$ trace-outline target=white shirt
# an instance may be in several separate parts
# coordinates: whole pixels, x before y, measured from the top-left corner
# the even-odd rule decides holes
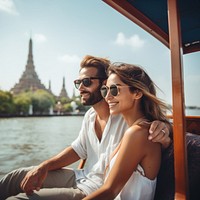
[[[72,143],[72,147],[79,156],[80,158],[85,159],[87,158],[86,166],[81,170],[74,170],[75,172],[77,182],[77,186],[87,195],[93,192],[98,189],[102,185],[104,181],[104,177],[105,169],[109,161],[109,157],[121,140],[125,131],[128,127],[121,115],[111,116],[109,118],[103,133],[101,141],[99,141],[95,132],[95,123],[96,113],[94,109],[90,108],[84,117],[81,130],[77,139]]]

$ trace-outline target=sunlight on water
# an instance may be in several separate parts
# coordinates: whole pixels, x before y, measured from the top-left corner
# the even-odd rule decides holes
[[[16,118],[0,119],[0,144],[1,148],[0,155],[0,177],[4,174],[14,169],[21,167],[35,165],[39,164],[42,161],[49,158],[64,149],[65,147],[70,145],[72,141],[76,138],[80,130],[83,117],[79,116],[68,116],[64,117],[41,117],[37,118],[33,117],[25,118]],[[77,164],[72,166],[77,167]]]

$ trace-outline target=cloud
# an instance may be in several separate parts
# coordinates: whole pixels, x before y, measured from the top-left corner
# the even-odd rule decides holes
[[[31,32],[26,32],[24,33],[25,37],[30,38],[31,37],[33,39],[34,43],[43,43],[47,41],[47,37],[45,35],[38,33],[33,34],[33,36],[30,35],[32,35]]]
[[[65,54],[67,55],[60,56],[59,55],[58,60],[67,64],[71,64],[76,65],[78,64],[79,65],[81,58],[78,57],[80,56],[75,55],[71,55]]]
[[[34,41],[38,43],[42,43],[47,41],[47,39],[45,35],[41,34],[34,34],[33,37]]]
[[[195,84],[199,84],[200,82],[200,76],[198,75],[188,75],[190,76],[186,75],[185,76],[186,82],[194,83]]]
[[[128,38],[124,35],[125,34],[121,32],[117,34],[117,37],[115,41],[114,42],[116,45],[121,46],[129,46],[134,49],[138,49],[143,47],[145,43],[145,41],[140,38],[139,35],[136,34],[132,36],[129,38]]]
[[[6,13],[14,15],[19,15],[19,14],[15,7],[13,0],[0,0],[0,11],[6,12]]]

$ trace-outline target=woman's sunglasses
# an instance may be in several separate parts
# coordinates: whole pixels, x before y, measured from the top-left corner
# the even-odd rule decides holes
[[[100,79],[104,80],[106,78],[94,77],[89,77],[87,78],[86,78],[74,80],[74,84],[77,89],[79,89],[81,82],[85,87],[89,87],[92,83],[92,81],[90,80],[96,79]]]
[[[101,95],[102,95],[104,99],[106,97],[109,90],[110,90],[110,94],[113,96],[117,96],[119,94],[120,88],[121,87],[131,87],[133,86],[123,85],[116,85],[115,84],[111,85],[110,87],[108,87],[105,85],[102,86],[100,90],[101,91]]]

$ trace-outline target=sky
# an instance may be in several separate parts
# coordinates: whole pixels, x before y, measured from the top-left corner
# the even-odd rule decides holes
[[[33,58],[36,71],[41,82],[48,88],[50,80],[52,92],[58,96],[62,87],[63,77],[65,77],[65,83],[68,94],[71,98],[74,89],[73,80],[78,77],[79,66],[80,62],[85,55],[90,55],[108,58],[113,62],[123,62],[137,64],[143,67],[154,81],[159,87],[158,96],[167,103],[172,104],[172,89],[171,78],[170,55],[169,49],[152,36],[128,19],[100,0],[15,0],[0,0],[0,89],[8,91],[17,83],[24,72],[28,56],[28,47],[30,38],[32,38],[33,46]],[[199,88],[200,82],[200,52],[183,55],[184,71],[185,106],[200,106],[200,92]]]

